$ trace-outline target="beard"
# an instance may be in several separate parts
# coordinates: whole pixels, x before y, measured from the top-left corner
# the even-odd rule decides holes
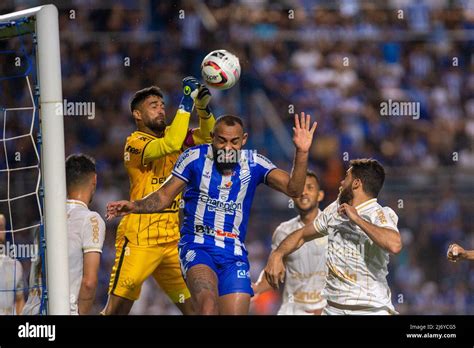
[[[238,150],[227,151],[223,149],[218,149],[213,146],[213,151],[214,161],[216,165],[217,170],[221,173],[225,171],[233,170],[239,162],[239,157]]]
[[[338,197],[338,201],[339,205],[343,204],[344,203],[348,203],[352,201],[354,197],[354,195],[352,190],[350,186],[347,187],[342,189],[339,193]]]
[[[156,119],[158,120],[151,120],[144,124],[147,127],[154,132],[160,134],[158,133],[162,133],[166,128],[166,124],[164,120]]]

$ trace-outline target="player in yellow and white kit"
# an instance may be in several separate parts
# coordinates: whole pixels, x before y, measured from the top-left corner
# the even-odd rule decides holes
[[[170,175],[176,161],[184,148],[212,141],[210,133],[214,126],[215,120],[208,106],[211,96],[209,90],[194,78],[188,77],[183,80],[183,97],[175,117],[170,126],[166,126],[163,95],[160,89],[154,86],[136,92],[131,102],[131,110],[138,129],[128,137],[124,149],[124,163],[130,179],[130,200],[138,200],[159,189]],[[109,285],[109,299],[103,314],[128,314],[133,304],[139,297],[143,282],[152,275],[161,288],[184,314],[193,314],[189,291],[182,276],[177,247],[179,239],[179,208],[181,196],[180,194],[167,209],[158,214],[132,214],[123,218],[118,227],[116,239],[116,258]],[[199,118],[199,129],[188,129],[190,115],[195,105]]]
[[[295,231],[286,238],[270,256],[265,272],[268,282],[275,287],[283,278],[285,268],[283,258],[295,251],[305,243],[317,238],[328,236],[328,251],[327,258],[328,274],[323,295],[328,301],[322,314],[334,314],[381,315],[396,314],[391,299],[391,294],[386,278],[388,271],[389,254],[398,254],[402,247],[400,235],[397,227],[398,217],[391,208],[381,206],[377,201],[378,194],[383,185],[385,175],[383,167],[375,160],[369,159],[353,160],[345,178],[342,182],[338,199],[317,216],[313,223]]]

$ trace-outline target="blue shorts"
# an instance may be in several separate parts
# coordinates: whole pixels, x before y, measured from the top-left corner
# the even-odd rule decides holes
[[[234,293],[247,293],[253,296],[254,294],[251,287],[250,268],[247,256],[236,256],[226,252],[222,248],[212,245],[189,242],[179,244],[179,254],[183,275],[186,280],[186,272],[192,267],[196,265],[203,264],[208,266],[216,273],[218,281],[218,288],[219,296]]]

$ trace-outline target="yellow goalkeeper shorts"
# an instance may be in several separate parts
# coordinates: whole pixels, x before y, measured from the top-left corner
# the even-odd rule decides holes
[[[117,238],[116,247],[116,255],[115,262],[112,272],[109,287],[109,294],[111,294],[135,301],[139,298],[140,293],[143,282],[151,275],[162,289],[174,303],[182,303],[191,296],[182,275],[178,253],[178,240],[162,244],[146,246],[140,246],[129,242],[124,236]]]

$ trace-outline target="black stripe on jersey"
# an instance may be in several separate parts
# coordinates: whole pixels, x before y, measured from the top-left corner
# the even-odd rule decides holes
[[[147,242],[149,246],[150,244],[150,231],[151,219],[151,215],[149,215],[149,219],[147,231]]]
[[[150,140],[150,141],[146,143],[142,150],[141,159],[141,165],[144,166],[145,166],[144,159],[144,155],[146,148],[151,141],[152,141],[154,140]]]
[[[168,241],[169,235],[168,228],[168,224],[170,219],[170,215],[168,215],[168,217],[167,221],[165,225],[166,236],[165,243]]]
[[[160,214],[165,213],[174,213],[179,212],[179,209],[173,209],[175,210],[169,209],[164,210],[160,211]]]
[[[114,283],[112,288],[111,293],[114,294],[114,291],[117,285],[120,274],[121,269],[123,262],[124,257],[127,245],[128,245],[128,240],[125,236],[125,241],[123,246],[121,254],[115,275]]]
[[[141,222],[142,214],[139,214],[139,221],[137,235],[137,245],[139,245],[139,237]]]

